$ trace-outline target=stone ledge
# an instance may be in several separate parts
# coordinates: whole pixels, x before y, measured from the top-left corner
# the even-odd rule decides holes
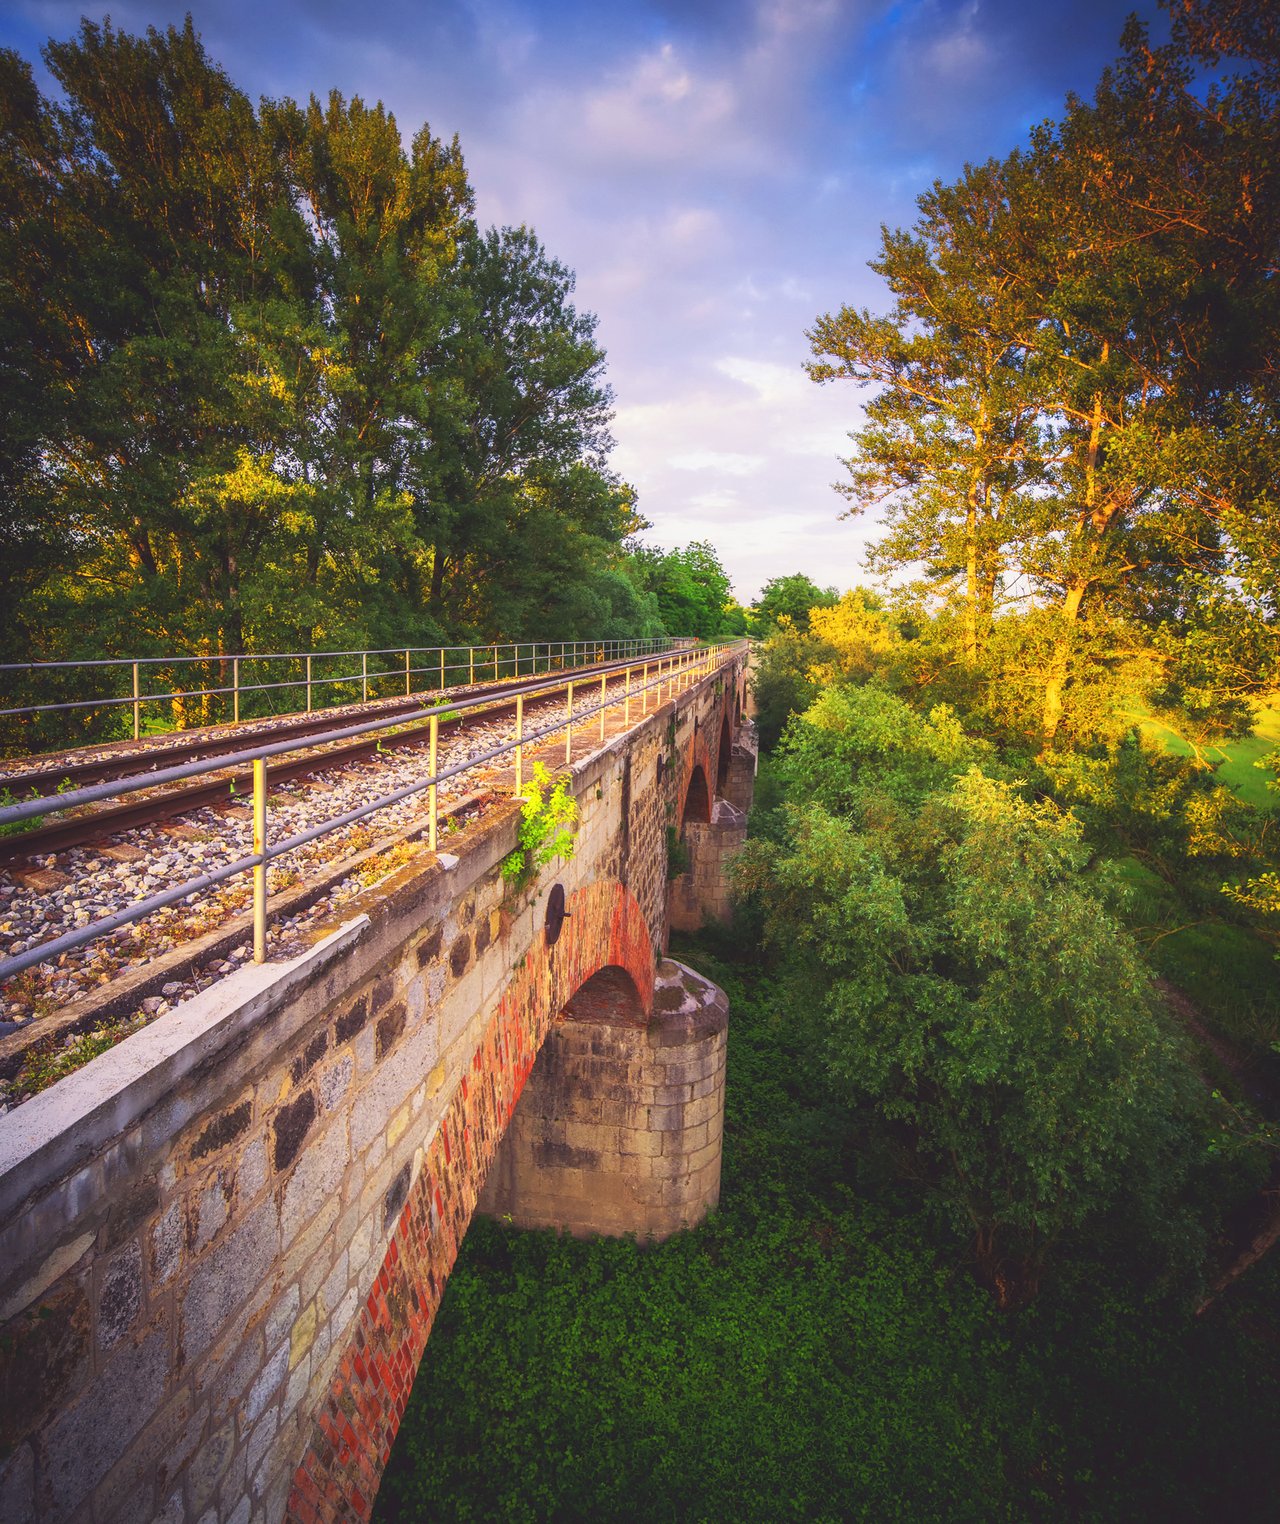
[[[235,972],[0,1119],[0,1226],[7,1222],[24,1202],[67,1175],[100,1150],[119,1139],[136,1122],[167,1097],[185,1076],[238,1038],[304,984],[319,977],[358,941],[370,921],[362,914],[286,964],[251,965]]]

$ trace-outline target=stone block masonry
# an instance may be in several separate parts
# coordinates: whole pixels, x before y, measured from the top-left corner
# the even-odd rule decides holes
[[[352,919],[290,964],[243,969],[0,1120],[0,1520],[246,1524],[365,1517],[452,1262],[504,1131],[557,1014],[601,968],[622,969],[647,1013],[667,929],[666,836],[691,772],[694,735],[715,736],[740,687],[734,674],[703,680],[573,767],[572,789],[582,811],[576,856],[516,900],[505,894],[498,867],[515,842],[516,806],[502,805],[447,842],[449,855],[422,855],[365,893]],[[559,880],[570,914],[554,946],[545,936],[546,891]]]
[[[728,1004],[722,991],[681,964],[665,960],[658,967],[651,1017],[645,1021],[635,989],[608,967],[581,987],[551,1028],[482,1191],[478,1210],[523,1228],[557,1227],[580,1236],[630,1234],[657,1241],[700,1223],[719,1200]]]

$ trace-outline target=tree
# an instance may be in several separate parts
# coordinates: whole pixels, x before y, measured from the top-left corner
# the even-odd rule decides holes
[[[1018,785],[989,775],[990,757],[943,709],[923,718],[902,701],[870,686],[829,688],[789,730],[781,751],[783,779],[794,801],[784,843],[749,843],[741,876],[764,905],[768,935],[806,990],[820,992],[827,1023],[827,1060],[834,1078],[930,1205],[969,1238],[976,1266],[1003,1306],[1032,1296],[1056,1242],[1086,1232],[1122,1200],[1167,1204],[1181,1177],[1196,1131],[1194,1094],[1158,1012],[1151,982],[1136,949],[1100,899],[1077,822],[1048,803],[1028,801]]]
[[[731,583],[714,547],[708,541],[696,541],[683,548],[667,552],[633,544],[628,548],[632,574],[641,587],[656,597],[660,616],[667,633],[711,640],[718,638],[733,619],[729,612]]]
[[[16,658],[222,651],[520,636],[593,632],[593,618],[653,629],[656,599],[627,583],[622,541],[644,527],[631,490],[608,469],[610,398],[593,316],[572,306],[573,276],[526,228],[479,231],[461,148],[421,127],[406,150],[397,121],[381,105],[339,95],[253,105],[207,54],[190,22],[137,37],[86,20],[75,37],[44,49],[64,99],[43,100],[23,60],[0,54],[0,373],[6,405],[0,445],[0,602],[7,653]],[[705,594],[706,566],[692,569]]]
[[[832,587],[820,588],[805,574],[791,574],[773,578],[766,582],[752,608],[754,634],[763,637],[778,627],[780,619],[785,617],[800,631],[807,630],[811,610],[833,606],[839,599],[838,590]]]
[[[1274,339],[1279,323],[1275,251],[1280,244],[1280,94],[1262,33],[1244,27],[1239,6],[1201,0],[1180,10],[1169,45],[1153,49],[1137,22],[1126,28],[1120,62],[1104,75],[1092,102],[1070,99],[1062,122],[1037,129],[1028,148],[927,193],[914,234],[886,234],[878,263],[897,301],[888,318],[846,311],[820,320],[812,334],[815,380],[846,378],[882,385],[855,440],[848,493],[859,507],[887,501],[891,528],[873,555],[885,571],[918,564],[939,588],[961,588],[964,661],[986,657],[999,588],[1016,579],[1033,600],[1025,638],[1000,643],[1039,688],[1041,744],[1053,745],[1071,697],[1145,643],[1171,703],[1192,692],[1206,716],[1220,703],[1206,692],[1203,660],[1194,684],[1180,673],[1182,634],[1205,619],[1246,630],[1244,651],[1274,635],[1275,612],[1266,592],[1277,523],[1269,489],[1275,434]],[[1249,41],[1259,56],[1224,75],[1215,43],[1233,38]],[[1231,659],[1223,672],[1225,698],[1241,697],[1240,661]],[[1274,681],[1275,657],[1251,673],[1254,693]]]
[[[1043,449],[1039,402],[1027,373],[1028,336],[1036,324],[1036,293],[1012,277],[1006,265],[1008,243],[1021,237],[1014,183],[1021,177],[1018,160],[969,170],[956,186],[937,184],[918,200],[922,215],[913,234],[882,230],[882,253],[870,266],[884,277],[896,300],[888,318],[848,308],[821,318],[808,335],[816,358],[806,369],[817,383],[842,378],[881,388],[866,406],[867,424],[851,435],[856,451],[846,462],[853,481],[838,488],[852,502],[851,515],[885,505],[890,533],[875,547],[874,562],[886,568],[920,562],[935,585],[957,590],[963,609],[965,660],[977,663],[994,616],[1001,577],[1009,571],[1008,548],[1021,534],[1029,487],[1038,479]]]
[[[352,595],[363,626],[386,622],[385,639],[438,636],[439,624],[423,617],[424,531],[431,532],[419,480],[435,444],[430,426],[441,395],[452,395],[457,380],[441,360],[447,336],[458,323],[461,246],[474,232],[473,197],[457,139],[447,145],[422,126],[406,154],[396,119],[382,107],[333,92],[323,104],[314,95],[304,108],[289,100],[264,106],[264,121],[289,171],[295,197],[309,212],[311,342],[301,359],[306,391],[298,397],[298,420],[304,427],[294,453],[313,492],[297,582],[297,639],[308,644]]]

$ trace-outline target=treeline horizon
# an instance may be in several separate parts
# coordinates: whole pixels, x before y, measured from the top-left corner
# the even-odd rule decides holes
[[[593,315],[573,306],[574,276],[527,227],[480,228],[461,146],[420,126],[406,149],[393,115],[342,93],[253,103],[205,52],[189,15],[184,26],[135,36],[92,20],[42,52],[62,99],[42,96],[26,59],[0,51],[0,385],[6,404],[0,443],[0,661],[230,652],[720,633],[730,585],[713,547],[701,541],[672,551],[642,545],[634,490],[608,466],[613,398]]]

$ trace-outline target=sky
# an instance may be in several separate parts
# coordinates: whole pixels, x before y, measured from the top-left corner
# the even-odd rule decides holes
[[[834,491],[862,395],[850,381],[817,386],[805,376],[806,328],[841,305],[886,309],[885,287],[868,269],[883,226],[910,226],[921,190],[1021,145],[1034,122],[1059,115],[1067,92],[1090,95],[1131,9],[1161,27],[1152,0],[584,0],[111,0],[111,21],[126,32],[178,24],[189,9],[209,53],[250,96],[358,95],[391,108],[407,142],[424,122],[439,137],[459,136],[483,224],[529,224],[552,255],[577,272],[576,305],[595,313],[616,400],[614,469],[636,487],[648,543],[670,546],[710,539],[745,603],[772,577],[799,571],[841,590],[867,579],[860,563],[875,521],[841,517],[847,503]],[[86,6],[61,0],[0,0],[0,43],[31,59],[46,90],[54,88],[37,57],[45,39],[72,35]]]

